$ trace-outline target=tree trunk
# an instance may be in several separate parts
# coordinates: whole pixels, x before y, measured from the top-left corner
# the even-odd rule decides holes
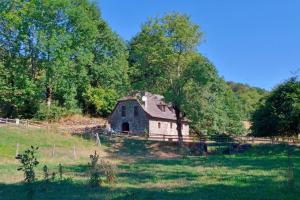
[[[52,90],[50,86],[47,86],[46,90],[46,94],[47,102],[48,110],[50,110],[52,98]]]
[[[181,152],[183,145],[182,127],[182,118],[180,108],[178,106],[174,106],[174,107],[176,118],[177,131],[178,135],[178,147],[180,152]]]

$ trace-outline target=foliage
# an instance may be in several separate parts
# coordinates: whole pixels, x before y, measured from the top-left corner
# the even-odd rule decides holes
[[[90,161],[92,162],[88,163],[90,177],[89,182],[92,187],[96,187],[101,185],[102,180],[101,179],[101,174],[98,163],[99,159],[99,156],[95,150],[95,153],[92,155],[90,155]]]
[[[92,155],[90,155],[90,163],[88,163],[90,177],[89,182],[92,187],[100,186],[103,181],[101,178],[103,176],[107,177],[106,178],[106,182],[110,184],[112,184],[116,182],[116,175],[114,167],[107,161],[105,161],[99,158],[99,156],[95,150],[95,153]]]
[[[49,170],[47,166],[48,165],[44,165],[43,170],[44,176],[44,180],[48,181],[49,179]]]
[[[113,184],[116,183],[116,179],[117,179],[116,175],[116,171],[114,166],[108,161],[101,160],[101,167],[104,174],[106,178],[106,182],[109,184]]]
[[[61,163],[60,163],[58,167],[58,171],[60,179],[61,181],[63,178],[63,167]]]
[[[227,83],[241,103],[241,114],[244,120],[249,120],[254,111],[263,103],[263,100],[266,95],[268,95],[267,91],[263,89],[255,87],[252,87],[246,84],[237,83],[233,82],[227,82]]]
[[[0,114],[7,117],[24,117],[29,118],[35,116],[39,109],[44,109],[39,104],[43,103],[50,107],[62,107],[68,111],[73,111],[79,109],[84,112],[88,112],[88,106],[84,103],[89,102],[83,95],[89,87],[115,90],[115,94],[122,95],[128,86],[127,69],[127,58],[128,54],[124,43],[117,34],[113,32],[102,18],[96,4],[86,0],[55,0],[51,1],[33,0],[26,1],[20,0],[9,1],[5,0],[1,2],[0,13]],[[104,111],[110,108],[101,107]],[[104,102],[104,106],[111,103]],[[51,115],[48,117],[57,117]]]
[[[225,86],[223,82],[218,76],[215,68],[209,60],[198,53],[196,49],[201,39],[202,33],[197,25],[193,24],[188,16],[176,13],[172,13],[160,18],[155,18],[151,19],[142,26],[142,30],[130,41],[129,50],[130,80],[134,89],[139,90],[145,90],[164,95],[167,102],[171,103],[176,115],[177,127],[179,138],[181,138],[181,121],[186,117],[192,120],[192,128],[197,131],[204,129],[214,132],[219,131],[233,133],[241,133],[242,126],[238,108],[235,104],[236,100],[229,88]]]
[[[75,108],[70,110],[66,109],[65,107],[59,106],[60,105],[56,102],[52,102],[52,103],[51,107],[48,107],[45,103],[41,103],[40,102],[38,111],[35,113],[34,118],[40,120],[46,120],[57,121],[59,118],[68,116],[80,113],[81,112],[80,110]]]
[[[257,136],[275,136],[279,135],[288,136],[297,136],[300,132],[300,82],[297,77],[293,77],[285,82],[277,86],[270,94],[266,99],[264,104],[260,106],[258,110],[256,110],[252,117],[253,126],[252,126],[253,134]]]
[[[188,112],[188,118],[192,120],[191,127],[196,133],[201,134],[201,132],[206,132],[210,135],[219,134],[240,134],[244,132],[244,129],[241,122],[240,103],[228,86],[226,85],[225,81],[217,77],[216,76],[214,80],[205,86],[194,91],[191,91],[189,95],[194,98],[193,104],[187,108]]]
[[[34,167],[36,167],[39,163],[35,155],[38,149],[38,147],[31,146],[29,149],[25,150],[25,152],[16,156],[16,159],[20,161],[22,165],[17,169],[18,171],[22,170],[24,173],[25,180],[23,180],[27,183],[31,183],[35,181],[35,174]]]
[[[87,105],[88,104],[94,109],[89,109],[91,110],[95,110],[97,114],[101,115],[102,116],[107,116],[110,114],[114,107],[117,101],[118,97],[118,95],[114,89],[105,89],[100,87],[98,88],[89,88],[85,94],[84,95],[87,101]]]

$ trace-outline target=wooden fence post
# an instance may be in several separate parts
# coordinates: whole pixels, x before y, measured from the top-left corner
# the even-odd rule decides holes
[[[16,156],[20,155],[19,154],[19,143],[17,143],[16,148]]]
[[[96,133],[96,142],[97,146],[100,146],[101,148],[101,143],[100,138],[98,133]]]
[[[73,153],[74,159],[77,159],[76,151],[75,144],[73,147]]]
[[[52,157],[55,157],[55,145],[54,143],[52,150]]]

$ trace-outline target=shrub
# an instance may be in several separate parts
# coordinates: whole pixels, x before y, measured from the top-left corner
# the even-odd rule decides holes
[[[18,171],[22,170],[24,173],[24,177],[25,177],[24,181],[28,183],[31,183],[35,181],[35,176],[34,167],[36,167],[39,163],[35,155],[38,149],[38,147],[31,146],[29,149],[25,150],[25,152],[16,156],[16,159],[20,161],[22,165],[17,169]]]
[[[89,163],[88,163],[90,178],[89,182],[91,186],[95,187],[96,186],[100,186],[103,181],[101,178],[101,176],[105,176],[106,179],[105,180],[108,184],[112,184],[116,182],[116,175],[114,166],[109,163],[108,161],[100,160],[99,156],[95,150],[95,152],[92,156],[91,154],[90,157],[91,162]]]
[[[112,165],[107,161],[101,160],[101,167],[104,174],[106,178],[106,182],[110,184],[112,184],[116,182],[116,175],[115,171],[116,171],[113,165]]]
[[[61,162],[58,167],[58,171],[60,179],[61,181],[63,177],[63,168]]]
[[[44,165],[43,170],[44,176],[44,180],[48,181],[49,179],[49,170],[47,166],[48,165]]]
[[[39,106],[38,112],[35,114],[35,118],[39,120],[44,120],[57,121],[62,117],[68,116],[81,113],[81,111],[82,110],[73,108],[74,109],[67,109],[64,107],[59,106],[57,102],[53,102],[50,107],[50,110],[46,103],[41,103]]]
[[[101,87],[95,88],[90,87],[83,95],[86,100],[87,105],[93,108],[90,110],[96,110],[96,114],[98,114],[102,116],[107,116],[110,114],[116,103],[118,98],[118,96],[117,92],[113,89],[105,89]]]
[[[53,182],[56,178],[56,173],[54,172],[53,171],[51,175],[51,179]]]
[[[100,186],[101,184],[101,180],[100,175],[101,173],[98,164],[99,156],[95,150],[95,153],[92,155],[90,155],[90,163],[88,163],[90,178],[89,182],[92,187]]]

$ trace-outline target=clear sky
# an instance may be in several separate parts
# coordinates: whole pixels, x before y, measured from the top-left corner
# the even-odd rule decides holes
[[[121,36],[124,40],[128,40],[140,31],[141,24],[146,21],[148,17],[160,16],[169,12],[175,11],[188,14],[191,18],[193,22],[199,24],[204,34],[204,39],[199,48],[200,53],[206,56],[213,62],[221,76],[228,80],[245,83],[270,90],[276,85],[290,77],[293,73],[300,69],[300,0],[97,0],[101,10],[103,18],[108,22],[111,28]]]

